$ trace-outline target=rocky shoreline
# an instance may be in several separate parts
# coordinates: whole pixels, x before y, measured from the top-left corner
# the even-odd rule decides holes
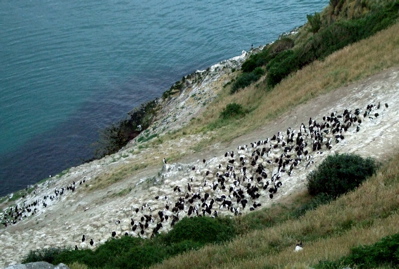
[[[46,222],[47,215],[52,214],[62,208],[72,206],[79,211],[90,211],[91,206],[84,201],[78,202],[85,192],[90,187],[93,180],[111,170],[115,170],[127,163],[132,163],[140,167],[145,167],[144,160],[151,156],[150,149],[137,150],[137,141],[153,136],[161,136],[171,131],[179,129],[188,123],[192,117],[196,116],[209,103],[217,96],[221,83],[227,83],[232,72],[238,69],[249,54],[244,51],[242,55],[218,63],[205,70],[199,70],[184,78],[185,83],[179,92],[170,95],[166,98],[156,100],[160,109],[153,124],[117,153],[66,170],[61,173],[33,186],[28,186],[26,190],[8,195],[2,199],[1,206],[3,211],[0,215],[1,222],[0,235],[2,242],[7,242],[0,247],[3,257],[0,261],[0,267],[20,262],[23,256],[33,249],[55,247],[71,246],[71,240],[62,236],[56,241],[46,243],[47,233]],[[29,205],[33,208],[28,212],[26,211],[16,218],[15,223],[7,223],[9,218],[3,214]],[[78,229],[67,221],[62,223],[62,227],[53,230],[61,235],[63,230]],[[136,185],[141,186],[143,182],[147,181],[148,177],[137,179]],[[12,245],[20,240],[31,247]],[[40,231],[33,232],[30,226],[41,226]],[[191,136],[186,140],[199,139],[199,137]],[[162,159],[158,157],[160,165]],[[56,216],[57,222],[61,220]],[[22,196],[16,199],[18,195]]]

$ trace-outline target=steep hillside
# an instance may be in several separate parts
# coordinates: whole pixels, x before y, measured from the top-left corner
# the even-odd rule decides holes
[[[260,197],[261,206],[256,209],[266,208],[304,191],[306,174],[317,166],[328,154],[350,152],[384,161],[396,156],[399,146],[395,138],[398,130],[399,90],[399,23],[370,37],[336,52],[322,60],[314,62],[289,76],[271,90],[263,90],[264,76],[256,83],[235,94],[230,94],[231,81],[237,76],[239,67],[249,55],[243,55],[216,65],[205,71],[198,72],[186,80],[182,90],[165,99],[154,123],[118,153],[65,171],[61,174],[2,200],[2,208],[22,208],[30,205],[30,211],[16,218],[17,222],[1,228],[0,266],[20,261],[31,250],[40,248],[61,247],[95,248],[110,238],[114,231],[120,238],[125,232],[138,237],[138,232],[132,231],[131,222],[135,210],[141,207],[150,207],[154,214],[163,208],[166,202],[154,197],[168,196],[171,204],[175,203],[182,194],[174,190],[177,185],[183,193],[187,191],[187,182],[195,186],[194,179],[199,180],[198,187],[200,191],[212,193],[212,187],[203,185],[206,171],[216,174],[218,164],[229,162],[225,158],[225,152],[238,151],[238,147],[269,138],[284,132],[289,128],[299,130],[302,123],[308,124],[310,117],[318,122],[332,113],[342,114],[346,108],[353,111],[359,108],[364,114],[368,105],[373,104],[372,114],[364,116],[359,130],[355,126],[344,134],[345,138],[333,143],[331,150],[311,150],[310,157],[294,170],[291,176],[283,175],[281,180],[283,184],[273,198],[264,195]],[[225,248],[213,246],[163,263],[171,268],[203,267],[246,268],[264,267],[269,262],[268,247],[275,243],[282,250],[278,254],[271,252],[276,257],[270,265],[282,267],[294,241],[323,226],[329,234],[328,215],[339,220],[337,209],[353,202],[362,194],[356,193],[338,201],[336,206],[308,214],[303,220],[286,224],[274,229],[251,233],[244,241],[234,241]],[[331,238],[309,239],[309,248],[317,254],[297,256],[299,264],[314,264],[320,259],[336,258],[348,252],[349,247],[362,243],[370,243],[394,231],[390,224],[384,225],[383,219],[377,219],[373,225],[354,230],[342,251],[321,254],[316,251],[332,242],[345,242],[345,231]],[[220,113],[231,103],[240,104],[246,111],[240,118],[220,119]],[[362,237],[357,235],[368,230],[375,233],[375,237]],[[395,195],[396,188],[389,188],[387,183],[382,189]],[[396,222],[395,215],[390,208],[387,217]],[[153,230],[147,230],[140,236],[149,238]],[[371,189],[376,188],[377,177],[369,183]],[[361,217],[347,213],[352,222]],[[171,227],[165,224],[159,232],[167,232]],[[269,177],[277,172],[274,165],[269,172]],[[232,214],[220,207],[219,214]],[[93,247],[88,243],[89,239],[94,239]],[[389,172],[393,162],[386,164]],[[240,212],[249,213],[248,207]],[[7,214],[12,214],[11,209],[6,209]],[[82,243],[82,235],[88,240]],[[189,213],[180,213],[180,218]],[[359,199],[360,204],[367,202]]]

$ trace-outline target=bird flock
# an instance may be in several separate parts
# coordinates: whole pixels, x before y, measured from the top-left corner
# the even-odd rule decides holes
[[[323,117],[320,122],[310,118],[307,124],[302,123],[298,129],[289,128],[284,132],[279,132],[271,137],[255,141],[246,145],[240,145],[233,151],[229,151],[219,158],[205,159],[194,165],[187,167],[183,177],[179,178],[168,178],[163,180],[161,188],[157,187],[150,188],[152,198],[142,203],[131,204],[129,216],[124,219],[115,221],[119,228],[111,232],[111,237],[130,236],[149,238],[161,232],[167,232],[180,220],[185,217],[198,217],[205,216],[214,217],[230,215],[239,215],[255,210],[260,207],[265,199],[273,199],[286,182],[299,170],[307,169],[314,164],[317,159],[333,148],[337,144],[342,142],[349,133],[354,134],[359,133],[365,121],[372,121],[381,116],[384,110],[388,108],[388,103],[369,104],[364,110],[358,108],[353,110],[345,109],[341,114],[334,112]],[[173,165],[169,165],[163,158],[164,170],[173,170]]]
[[[346,109],[341,113],[333,112],[325,116],[319,121],[310,117],[306,123],[301,123],[298,129],[289,128],[270,137],[258,140],[245,145],[240,145],[233,151],[226,152],[222,156],[200,161],[195,164],[185,168],[183,177],[164,178],[161,187],[154,186],[149,189],[151,198],[145,201],[138,199],[128,207],[128,212],[124,217],[113,220],[115,229],[109,231],[108,238],[127,236],[150,238],[161,232],[168,232],[180,220],[185,217],[194,217],[207,216],[214,217],[230,215],[235,216],[249,212],[261,207],[263,202],[276,197],[285,183],[299,171],[309,168],[337,144],[342,142],[348,134],[353,135],[360,132],[365,121],[372,121],[381,116],[388,107],[388,103],[368,104],[364,109],[357,108],[353,110]],[[65,188],[55,189],[51,195],[47,195],[28,204],[24,201],[14,207],[9,207],[0,214],[0,220],[4,227],[15,224],[21,220],[35,214],[38,210],[42,210],[57,200],[66,192],[72,192],[86,181],[84,179],[78,183],[74,182]],[[74,242],[76,249],[86,247],[88,242],[94,248],[95,242],[92,235],[82,234],[78,242]],[[174,164],[168,164],[165,158],[163,170],[168,171],[173,170]],[[105,238],[95,238],[100,242]]]
[[[47,194],[46,194],[41,197],[35,195],[35,199],[26,199],[26,195],[22,195],[22,201],[14,206],[9,207],[4,210],[0,214],[0,222],[4,227],[15,224],[31,216],[42,213],[48,207],[61,200],[62,197],[66,195],[75,191],[81,185],[85,184],[86,179],[84,178],[78,182],[73,181],[72,183],[64,187],[48,190]],[[33,191],[34,196],[36,191]],[[28,191],[29,187],[25,190]]]

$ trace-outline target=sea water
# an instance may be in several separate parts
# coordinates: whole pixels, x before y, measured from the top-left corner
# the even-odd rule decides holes
[[[244,50],[263,45],[277,39],[279,35],[305,23],[306,15],[321,11],[328,4],[328,0],[245,1],[229,0],[181,1],[177,0],[163,1],[157,0],[139,1],[111,0],[107,1],[13,0],[2,0],[0,6],[0,195],[10,193],[93,157],[93,144],[98,138],[99,131],[113,123],[126,117],[127,113],[144,102],[157,98],[182,76],[240,54]]]

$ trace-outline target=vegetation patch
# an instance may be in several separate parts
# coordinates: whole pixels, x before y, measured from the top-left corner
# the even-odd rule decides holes
[[[315,33],[304,45],[271,60],[267,67],[267,83],[268,87],[273,87],[286,77],[291,73],[296,71],[316,60],[323,59],[334,52],[348,45],[368,37],[383,29],[384,29],[395,23],[399,15],[399,0],[382,8],[371,11],[363,17],[356,19],[338,21],[321,29],[321,22],[320,15],[312,15],[307,17],[310,25],[310,30]]]
[[[327,201],[329,196],[333,199],[343,194],[353,190],[361,184],[366,179],[374,174],[377,169],[377,164],[373,159],[369,158],[365,159],[357,155],[349,154],[335,154],[326,158],[315,171],[312,171],[307,177],[308,182],[307,184],[308,190],[310,195],[315,196],[322,195]]]
[[[253,83],[254,82],[258,81],[265,73],[265,71],[260,67],[256,67],[254,70],[248,73],[242,73],[235,81],[231,88],[230,94],[231,92],[231,94],[235,93],[241,89],[246,87]]]
[[[399,234],[395,234],[390,236],[385,237],[376,243],[372,245],[365,245],[352,248],[350,254],[336,261],[323,261],[318,264],[313,267],[319,269],[336,269],[350,266],[356,268],[382,268],[382,266],[387,266],[383,268],[398,268],[399,264]]]
[[[355,18],[338,20],[329,17],[338,17],[346,18],[345,12],[342,8],[346,1],[330,1],[330,8],[334,12],[324,16],[331,16],[326,18],[320,13],[315,13],[307,16],[308,21],[307,30],[313,34],[303,44],[295,44],[294,40],[285,37],[268,46],[259,53],[251,55],[242,65],[242,73],[233,84],[231,90],[232,94],[256,81],[264,74],[264,70],[260,71],[254,71],[258,68],[266,66],[267,80],[267,87],[272,88],[290,74],[298,70],[316,60],[321,60],[336,51],[348,45],[371,36],[377,32],[388,27],[396,22],[398,17],[399,1],[386,1],[377,5],[372,3],[369,5],[362,1],[364,6],[357,9],[364,10]]]
[[[195,217],[197,218],[185,218],[176,224],[173,230],[170,231],[164,238],[166,242],[171,243],[176,243],[192,241],[197,242],[202,244],[222,242],[232,239],[235,235],[235,231],[232,219],[223,218]]]
[[[98,159],[103,157],[117,152],[123,147],[131,140],[149,127],[156,113],[157,103],[155,99],[142,105],[129,113],[129,119],[123,120],[111,125],[103,130],[100,135],[100,139],[95,143],[96,150],[94,159]]]
[[[220,114],[220,118],[222,119],[226,119],[237,118],[242,116],[245,115],[245,111],[242,105],[235,103],[231,103],[227,105]]]
[[[294,40],[285,37],[278,40],[265,48],[259,53],[251,55],[243,64],[241,69],[243,72],[234,82],[231,88],[230,92],[231,94],[235,93],[241,89],[244,88],[257,81],[265,74],[265,70],[261,67],[266,65],[272,59],[282,52],[288,50],[294,46]]]

